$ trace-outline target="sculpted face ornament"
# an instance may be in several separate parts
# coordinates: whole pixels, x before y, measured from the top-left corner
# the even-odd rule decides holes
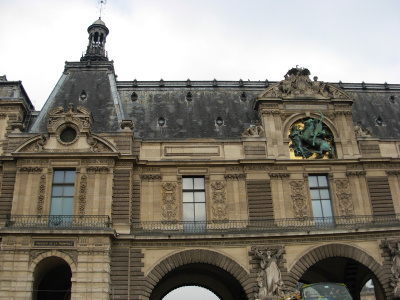
[[[305,120],[301,120],[295,123],[290,130],[289,135],[291,142],[289,146],[294,157],[292,158],[301,158],[305,159],[310,158],[315,158],[319,159],[324,158],[335,158],[334,146],[332,133],[329,130],[323,123],[324,115],[320,112],[321,118],[320,120],[314,118],[310,118]]]

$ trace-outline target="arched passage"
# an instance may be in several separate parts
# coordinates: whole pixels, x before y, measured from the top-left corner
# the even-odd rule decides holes
[[[348,287],[350,292],[355,300],[360,299],[360,293],[363,286],[369,279],[373,279],[377,299],[387,299],[391,291],[388,279],[382,267],[374,258],[357,248],[348,245],[336,244],[329,244],[314,249],[299,259],[295,265],[291,268],[290,273],[291,279],[289,285],[292,289],[299,282],[306,283],[325,282],[340,282],[345,283]]]
[[[44,259],[37,264],[33,273],[33,291],[32,300],[69,300],[71,297],[71,281],[72,273],[69,264],[61,258],[55,256],[51,256]]]
[[[150,300],[160,300],[171,291],[179,287],[191,285],[196,285],[208,289],[224,300],[240,300],[251,299],[253,290],[252,280],[249,280],[249,274],[237,263],[231,259],[219,253],[212,251],[199,249],[197,250],[191,250],[180,252],[169,257],[159,263],[147,276],[148,285],[151,292],[149,296]]]

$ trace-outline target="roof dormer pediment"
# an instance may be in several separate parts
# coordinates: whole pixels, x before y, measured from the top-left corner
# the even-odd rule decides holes
[[[318,77],[314,76],[313,81],[308,77],[312,74],[308,69],[295,67],[288,71],[284,77],[285,79],[269,87],[258,96],[255,102],[255,108],[258,101],[267,100],[320,100],[343,99],[352,100],[351,96],[341,89],[331,84],[322,81],[318,81]]]

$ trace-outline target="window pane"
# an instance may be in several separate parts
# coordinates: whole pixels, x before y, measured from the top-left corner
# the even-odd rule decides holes
[[[62,196],[63,194],[63,187],[61,186],[53,186],[52,189],[52,195],[53,197],[58,196]]]
[[[317,177],[315,176],[309,176],[308,178],[309,182],[309,186],[312,187],[318,187]]]
[[[75,171],[73,170],[67,170],[69,171],[65,171],[65,183],[74,183],[75,181]]]
[[[205,204],[203,203],[196,203],[195,206],[195,221],[206,221],[206,215]]]
[[[195,192],[194,195],[194,201],[197,202],[205,202],[205,192]]]
[[[183,178],[183,189],[193,189],[193,178]]]
[[[321,204],[320,201],[312,201],[313,215],[315,217],[321,217],[323,216],[321,208]]]
[[[325,189],[321,189],[320,191],[321,199],[330,199],[329,192],[329,190]]]
[[[318,200],[320,199],[320,195],[319,190],[310,190],[311,198],[313,200]]]
[[[330,200],[323,200],[321,201],[322,205],[323,215],[325,217],[331,217],[333,216],[332,211],[331,204]]]
[[[194,189],[204,189],[204,178],[194,178]]]
[[[318,176],[318,182],[320,187],[326,187],[328,186],[327,177],[325,176]]]
[[[62,195],[67,196],[73,196],[74,194],[74,187],[72,186],[64,186],[64,194]]]
[[[183,192],[183,202],[193,202],[194,198],[193,200],[193,192]]]
[[[58,198],[54,197],[51,200],[51,204],[50,215],[62,215],[62,198]]]
[[[194,204],[185,203],[183,206],[183,221],[194,221]]]
[[[57,170],[59,171],[54,171],[53,179],[53,183],[63,183],[64,181],[64,171],[61,171]]]
[[[73,199],[72,197],[68,197],[63,199],[63,208],[62,215],[72,215],[73,213]]]

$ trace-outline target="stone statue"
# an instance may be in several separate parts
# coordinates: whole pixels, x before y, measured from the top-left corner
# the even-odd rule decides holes
[[[291,148],[293,148],[295,156],[302,156],[303,158],[307,158],[311,157],[315,153],[319,154],[315,158],[323,158],[328,151],[329,158],[334,158],[334,148],[332,144],[330,144],[329,139],[332,136],[328,136],[327,132],[324,128],[323,121],[324,117],[322,113],[318,112],[322,115],[320,120],[311,118],[303,122],[304,128],[300,129],[296,124],[292,127],[290,132],[289,137],[292,141]]]
[[[281,273],[278,266],[278,262],[284,250],[285,244],[275,253],[272,249],[267,249],[263,251],[256,249],[254,249],[256,256],[261,259],[260,264],[260,271],[257,275],[257,282],[259,287],[258,298],[260,300],[266,300],[270,296],[283,296],[284,284],[281,278]]]
[[[357,122],[357,124],[354,128],[354,130],[357,138],[358,137],[370,137],[374,136],[370,128],[363,129],[361,123],[362,122]]]
[[[387,238],[385,238],[384,245],[389,249],[392,259],[392,265],[391,269],[392,275],[393,275],[391,284],[394,288],[394,296],[396,297],[400,297],[400,284],[399,280],[400,274],[400,242],[396,242],[395,246],[392,246],[387,240]]]
[[[262,126],[260,125],[258,120],[256,120],[255,123],[255,125],[252,125],[243,132],[242,135],[244,137],[251,137],[249,136],[255,137],[259,137],[264,136],[264,130]]]

